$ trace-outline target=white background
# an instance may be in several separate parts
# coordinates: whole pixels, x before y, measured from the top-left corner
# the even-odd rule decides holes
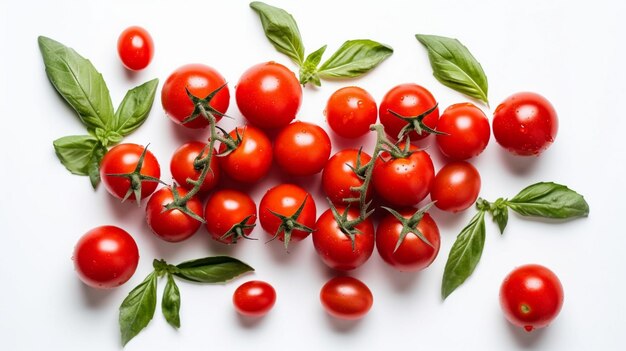
[[[180,65],[199,61],[217,68],[231,84],[231,93],[241,73],[256,63],[275,60],[297,69],[265,40],[258,17],[244,1],[62,1],[3,1],[0,6],[0,236],[0,350],[114,350],[120,348],[116,310],[126,294],[148,274],[154,257],[173,263],[209,255],[231,254],[255,266],[257,272],[225,285],[207,286],[180,282],[182,301],[180,332],[168,326],[158,309],[149,327],[127,345],[127,350],[260,349],[380,349],[384,348],[464,350],[618,350],[626,321],[624,281],[626,238],[624,231],[625,116],[623,112],[626,52],[624,44],[626,6],[620,1],[397,1],[272,2],[290,11],[298,22],[308,53],[328,43],[327,57],[346,39],[369,38],[391,45],[396,52],[376,70],[358,80],[327,82],[319,89],[306,87],[298,119],[325,124],[322,112],[329,95],[339,87],[355,84],[367,89],[379,101],[387,90],[400,83],[415,82],[430,88],[442,107],[468,99],[435,81],[425,51],[414,38],[415,32],[458,37],[481,62],[488,76],[492,109],[512,92],[537,91],[550,99],[559,113],[560,129],[554,145],[537,159],[508,156],[492,139],[484,154],[473,160],[483,178],[482,196],[488,199],[511,195],[537,180],[564,183],[584,195],[591,207],[590,217],[560,224],[526,220],[512,214],[504,237],[489,220],[483,257],[473,276],[443,303],[439,294],[443,267],[454,238],[473,214],[473,210],[455,216],[432,210],[441,230],[443,244],[438,258],[429,269],[417,274],[401,274],[386,266],[376,254],[362,267],[351,273],[368,284],[376,299],[370,314],[359,322],[345,323],[328,318],[318,301],[319,288],[335,273],[326,269],[316,256],[310,239],[295,245],[287,255],[278,241],[263,245],[267,236],[259,227],[253,235],[262,239],[227,248],[211,242],[203,227],[190,241],[171,245],[155,238],[145,224],[143,209],[115,201],[102,186],[94,193],[87,178],[70,175],[55,157],[51,141],[66,135],[84,134],[85,129],[47,80],[36,39],[44,34],[78,50],[104,75],[116,107],[128,89],[157,76],[162,82]],[[497,292],[502,279],[515,265],[541,263],[556,272],[565,287],[565,304],[559,317],[549,328],[528,334],[507,324],[500,311]],[[135,236],[142,259],[132,280],[116,290],[98,291],[85,287],[76,277],[71,259],[74,244],[85,231],[102,224],[120,225]],[[125,141],[148,144],[161,163],[163,179],[170,181],[169,157],[186,140],[206,138],[206,132],[189,132],[167,120],[160,105],[160,88],[149,120]],[[273,283],[279,296],[275,308],[262,320],[239,318],[230,304],[232,292],[242,281],[259,278]],[[128,25],[142,25],[150,31],[157,47],[153,63],[137,75],[126,72],[117,58],[116,39]],[[249,189],[256,200],[282,179],[274,169],[272,176]],[[325,208],[317,177],[307,180],[295,180],[315,194],[320,214]],[[354,144],[333,136],[334,152]],[[435,147],[430,149],[438,170],[444,162]],[[228,113],[242,120],[233,97]],[[225,121],[220,123],[228,129],[236,122]],[[361,141],[370,149],[372,137]]]

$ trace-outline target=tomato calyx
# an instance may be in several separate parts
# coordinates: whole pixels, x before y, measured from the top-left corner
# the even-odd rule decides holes
[[[404,139],[407,135],[413,131],[420,135],[423,133],[447,135],[447,133],[441,132],[431,128],[422,121],[439,107],[437,102],[435,105],[423,113],[419,115],[415,116],[404,116],[390,109],[387,109],[388,112],[394,116],[406,122],[407,123],[400,131],[397,137],[398,141]]]
[[[187,87],[185,87],[186,94],[194,105],[194,109],[190,116],[189,116],[182,121],[183,125],[188,123],[194,120],[199,117],[205,118],[210,122],[208,114],[215,116],[231,118],[223,113],[212,107],[210,103],[217,93],[218,93],[228,85],[226,83],[214,90],[205,97],[201,98],[197,97],[191,93]]]
[[[268,242],[275,240],[279,235],[282,230],[283,234],[285,251],[286,249],[288,252],[288,247],[291,237],[293,230],[299,230],[304,232],[311,233],[315,230],[297,221],[299,217],[302,212],[307,201],[309,195],[307,194],[302,202],[296,211],[290,216],[285,216],[274,211],[267,209],[271,214],[277,217],[281,220],[281,223],[277,229],[276,233],[274,235]]]
[[[250,240],[257,240],[256,238],[252,238],[244,232],[249,229],[253,229],[257,224],[247,224],[248,220],[255,215],[253,214],[248,216],[243,219],[238,223],[234,224],[229,230],[220,237],[220,240],[226,242],[226,239],[231,238],[230,244],[236,244],[239,238],[242,238]]]
[[[407,219],[398,212],[391,208],[383,206],[381,207],[391,213],[402,225],[402,229],[401,231],[393,252],[396,252],[403,242],[406,236],[410,233],[414,234],[427,245],[434,248],[433,244],[430,242],[418,228],[418,226],[424,215],[434,204],[434,202],[430,202],[422,208],[417,210],[411,217]]]

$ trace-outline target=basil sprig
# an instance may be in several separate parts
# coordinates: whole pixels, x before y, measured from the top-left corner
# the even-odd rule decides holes
[[[108,146],[114,145],[122,141],[123,137],[128,135],[142,125],[148,116],[155,97],[158,79],[151,80],[129,91],[115,113],[107,85],[102,76],[89,61],[72,49],[50,38],[39,36],[38,41],[48,78],[58,92],[76,112],[80,120],[87,129],[88,135],[63,137],[52,142],[57,156],[63,165],[73,174],[89,176],[92,185],[95,189],[100,181],[99,166]]]
[[[317,86],[321,85],[320,78],[351,78],[358,77],[373,69],[393,53],[393,49],[387,45],[365,39],[347,41],[327,60],[320,67],[319,65],[327,46],[324,46],[305,57],[305,51],[300,32],[293,16],[284,10],[264,3],[254,1],[249,6],[258,13],[266,36],[276,49],[289,57],[300,67],[299,78],[301,84],[305,85],[310,82]]]

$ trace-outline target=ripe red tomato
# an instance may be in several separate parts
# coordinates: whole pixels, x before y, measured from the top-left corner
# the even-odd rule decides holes
[[[268,173],[272,162],[272,147],[270,139],[260,130],[250,125],[239,127],[229,133],[232,139],[237,139],[237,131],[242,138],[242,141],[236,149],[227,155],[219,158],[222,171],[229,177],[237,181],[245,183],[253,183],[258,181]],[[226,144],[221,144],[219,150],[222,154],[227,148]]]
[[[302,176],[312,175],[320,172],[326,164],[330,155],[331,149],[331,142],[329,136],[322,128],[317,125],[305,122],[296,121],[283,128],[275,138],[274,147],[274,158],[283,171],[291,175]]]
[[[152,37],[144,28],[137,26],[131,26],[124,30],[120,35],[118,39],[117,46],[118,54],[123,64],[127,69],[135,71],[145,69],[151,61],[154,54],[154,45]]]
[[[513,154],[524,156],[538,155],[549,147],[556,137],[558,129],[558,119],[556,111],[550,102],[539,94],[528,92],[522,92],[510,96],[499,105],[494,112],[493,125],[494,136],[499,144]]]
[[[320,292],[320,300],[327,313],[336,318],[350,320],[354,320],[362,318],[371,308],[373,304],[373,295],[369,288],[362,282],[355,278],[347,276],[331,278],[322,288]]]
[[[298,229],[296,225],[289,229],[289,223],[283,223],[282,219],[271,212],[287,217],[292,217],[304,202],[304,206],[298,217],[291,219],[292,226],[294,221],[308,228],[314,228],[316,219],[316,206],[313,197],[305,190],[293,184],[282,184],[270,189],[269,189],[263,197],[259,205],[259,217],[261,225],[266,232],[272,236],[276,235],[280,241],[285,241],[285,229],[289,230],[287,241],[300,241],[308,236],[310,232]]]
[[[478,155],[483,152],[487,145],[490,137],[490,126],[487,118],[481,109],[470,103],[458,103],[450,106],[444,111],[439,120],[437,126],[437,130],[447,134],[440,134],[436,135],[436,140],[440,150],[447,157],[453,160],[464,160]]]
[[[302,89],[294,73],[284,66],[274,62],[266,62],[254,66],[243,73],[236,87],[236,101],[242,115],[253,124],[261,128],[267,129],[284,127],[294,119],[299,109],[302,99]]]
[[[186,143],[177,149],[172,157],[170,164],[170,169],[172,176],[179,185],[189,190],[193,188],[193,185],[187,183],[187,179],[198,180],[201,174],[201,168],[196,168],[194,161],[201,153],[202,157],[206,157],[208,150],[202,153],[206,145],[205,143],[195,141]],[[205,192],[214,188],[219,181],[221,172],[218,163],[217,150],[214,150],[211,158],[210,169],[205,178],[200,188],[200,192]]]
[[[269,283],[262,281],[248,281],[239,286],[235,291],[233,295],[233,303],[237,312],[244,316],[257,317],[263,316],[269,312],[274,305],[276,300],[276,293],[274,288]]]
[[[536,328],[541,328],[546,326],[556,318],[562,308],[563,300],[563,288],[559,279],[552,271],[542,265],[530,264],[516,268],[505,278],[500,289],[500,305],[508,321],[517,326],[522,327],[529,332]]]
[[[75,247],[73,256],[74,266],[79,277],[86,285],[96,288],[108,289],[122,285],[132,277],[138,265],[139,255],[137,246],[131,235],[120,228],[113,226],[100,226],[89,231],[80,238]]]
[[[163,86],[161,96],[163,108],[170,119],[177,124],[181,124],[189,128],[205,128],[209,123],[203,116],[199,116],[193,120],[184,124],[182,122],[192,115],[194,111],[194,105],[187,94],[186,89],[194,96],[200,98],[205,98],[211,93],[225,84],[226,82],[222,75],[212,67],[200,64],[189,64],[180,67],[169,76]],[[224,86],[210,101],[209,106],[222,114],[228,110],[230,95],[228,87]],[[221,119],[221,115],[215,114],[216,122]]]
[[[322,260],[326,265],[334,269],[345,271],[352,270],[360,266],[366,262],[372,254],[374,247],[374,228],[373,224],[369,218],[357,225],[356,229],[360,230],[360,233],[355,235],[354,250],[352,246],[352,241],[349,236],[342,232],[337,223],[332,212],[329,208],[318,219],[316,225],[316,230],[312,235],[314,247]],[[348,220],[358,218],[359,214],[358,210],[354,208],[350,208],[348,214]],[[347,208],[344,207],[337,207],[338,214],[343,214]]]
[[[357,176],[351,168],[357,168],[357,157],[361,166],[365,165],[371,160],[371,156],[362,151],[359,158],[357,149],[347,149],[339,152],[329,159],[322,173],[322,186],[325,193],[334,204],[341,205],[347,205],[343,200],[347,198],[359,198],[359,193],[351,190],[352,187],[357,187],[363,185],[363,180]],[[371,198],[371,186],[367,192],[367,199]]]
[[[148,225],[154,234],[165,241],[172,242],[180,242],[190,237],[196,233],[201,224],[200,221],[177,209],[172,209],[164,211],[166,205],[174,201],[174,196],[170,187],[164,187],[151,196],[146,207],[146,218]],[[187,208],[200,217],[202,217],[202,204],[198,198],[194,196],[187,202]],[[183,188],[177,188],[180,197],[184,197],[188,192]]]
[[[469,163],[464,161],[448,163],[436,174],[431,190],[431,198],[437,207],[444,211],[457,212],[465,210],[474,204],[479,194],[481,186],[481,180],[480,175],[476,168]]]
[[[339,135],[346,138],[357,138],[369,132],[370,125],[376,123],[377,115],[377,105],[373,98],[366,90],[353,86],[339,89],[331,95],[326,105],[325,114],[329,125],[332,130]]]
[[[425,88],[416,84],[402,84],[393,88],[384,96],[379,108],[379,115],[380,121],[383,125],[386,133],[392,138],[397,140],[399,134],[402,128],[408,124],[391,113],[387,110],[393,111],[405,117],[414,117],[423,114],[436,105],[436,101],[432,94]],[[439,116],[439,111],[438,108],[425,117],[422,122],[431,129],[436,129]],[[414,131],[408,134],[412,141],[423,139],[430,134],[424,131],[420,135]]]
[[[256,205],[249,195],[235,190],[223,189],[213,193],[208,200],[205,207],[204,217],[206,221],[207,230],[214,240],[227,244],[236,243],[239,238],[243,236],[247,236],[251,233],[257,217],[257,210]]]
[[[140,175],[151,177],[158,179],[160,176],[160,167],[158,161],[150,151],[139,145],[125,143],[127,144],[120,144],[110,149],[105,155],[101,162],[100,169],[100,176],[105,187],[110,194],[120,199],[124,199],[128,193],[131,188],[132,183],[129,177],[115,176],[123,174],[130,174],[134,172],[142,154],[145,149],[145,154],[140,171]],[[143,179],[140,183],[141,189],[141,197],[139,200],[146,198],[155,191],[158,184],[157,182]],[[131,193],[127,199],[131,201],[136,201],[135,195]],[[139,186],[139,182],[133,186]]]

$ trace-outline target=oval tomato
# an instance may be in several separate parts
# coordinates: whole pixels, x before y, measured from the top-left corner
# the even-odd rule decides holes
[[[354,320],[362,318],[371,308],[373,304],[373,296],[371,290],[362,282],[355,278],[347,276],[331,278],[322,288],[320,292],[320,300],[327,313],[336,318],[350,320]]]
[[[334,132],[343,137],[348,138],[357,138],[364,135],[370,131],[370,125],[376,123],[377,115],[377,105],[373,98],[366,90],[353,86],[339,89],[331,95],[328,101],[324,112],[330,127]]]
[[[314,124],[297,121],[288,125],[281,130],[276,137],[274,144],[274,158],[283,171],[291,175],[302,176],[312,175],[320,172],[326,164],[330,155],[331,149],[331,141],[326,132],[320,127]]]
[[[120,35],[118,39],[117,46],[118,54],[123,64],[127,69],[136,71],[141,70],[147,67],[151,61],[154,54],[154,44],[151,35],[144,28],[137,26],[131,26],[124,30]]]
[[[219,158],[220,162],[220,167],[227,176],[237,181],[245,183],[253,183],[258,181],[265,176],[269,172],[272,161],[272,150],[271,141],[261,130],[249,125],[238,127],[229,133],[230,137],[236,140],[238,132],[242,139],[237,148],[227,155]],[[227,149],[227,145],[221,144],[219,149],[221,154]]]
[[[371,156],[364,152],[361,152],[359,157],[359,151],[355,149],[347,149],[339,152],[329,159],[322,173],[322,186],[324,191],[327,196],[334,204],[341,205],[346,205],[345,198],[358,198],[360,194],[350,189],[356,187],[363,185],[363,180],[356,175],[352,168],[357,168],[357,160],[361,167],[370,162]],[[371,199],[371,186],[367,191],[367,199]]]
[[[431,199],[435,202],[435,206],[445,211],[457,212],[465,210],[474,204],[479,194],[481,186],[481,180],[479,172],[468,162],[461,161],[447,164],[439,171],[435,177],[431,190]]]
[[[269,283],[262,281],[248,281],[239,286],[235,291],[233,295],[233,303],[237,312],[244,316],[259,317],[268,313],[274,305],[276,300],[276,293],[274,288]]]
[[[158,161],[150,151],[139,145],[125,143],[127,144],[120,144],[110,149],[103,158],[100,165],[100,176],[105,187],[110,194],[120,199],[127,199],[131,201],[137,201],[146,198],[155,191],[159,182],[144,179],[133,185],[128,176],[134,172],[140,160],[142,153],[145,153],[138,176],[145,176],[159,179],[160,175],[160,167]],[[136,200],[136,196],[132,191],[140,188],[141,198]]]
[[[402,84],[393,88],[384,96],[379,108],[379,118],[384,127],[385,132],[392,138],[397,140],[401,131],[408,123],[390,113],[390,110],[404,117],[416,117],[426,112],[436,105],[436,101],[432,94],[425,88],[416,84]],[[437,108],[422,120],[423,124],[432,129],[436,129],[439,116],[439,110]],[[408,135],[412,141],[423,139],[430,134],[424,131],[420,135],[412,130]]]
[[[309,228],[314,228],[316,219],[316,206],[313,197],[305,190],[293,184],[282,184],[270,189],[269,189],[263,197],[259,205],[259,217],[261,225],[266,232],[284,242],[287,248],[289,241],[299,241],[307,237],[311,231],[303,230],[302,226]],[[301,211],[297,217],[291,217],[302,207]],[[284,222],[277,214],[288,218]]]
[[[208,200],[205,207],[204,217],[206,221],[206,227],[209,233],[214,240],[227,244],[235,244],[239,238],[246,237],[251,233],[257,218],[257,210],[256,205],[249,195],[235,190],[223,189],[213,193]]]
[[[199,220],[192,217],[178,209],[173,209],[165,210],[165,206],[173,202],[174,198],[171,187],[164,187],[151,196],[146,207],[146,220],[153,233],[158,237],[169,242],[179,242],[189,238],[196,233],[201,224]],[[198,198],[194,196],[187,202],[187,208],[201,218],[202,216],[202,204]],[[188,192],[183,188],[177,188],[178,193],[180,198],[186,196]]]
[[[470,103],[458,103],[450,106],[444,111],[439,120],[437,126],[437,130],[447,134],[440,134],[436,135],[437,144],[442,153],[447,157],[453,160],[464,160],[478,155],[483,152],[487,145],[490,137],[490,126],[487,118],[481,109]]]
[[[198,180],[201,174],[202,168],[196,166],[195,159],[201,154],[201,158],[207,156],[208,150],[205,150],[206,144],[204,143],[195,141],[184,144],[175,151],[170,163],[170,169],[172,176],[178,184],[188,190],[192,189],[194,185],[187,183],[187,179]],[[211,158],[210,169],[200,187],[200,192],[205,192],[214,188],[219,181],[221,172],[218,163],[217,150],[214,150]]]

